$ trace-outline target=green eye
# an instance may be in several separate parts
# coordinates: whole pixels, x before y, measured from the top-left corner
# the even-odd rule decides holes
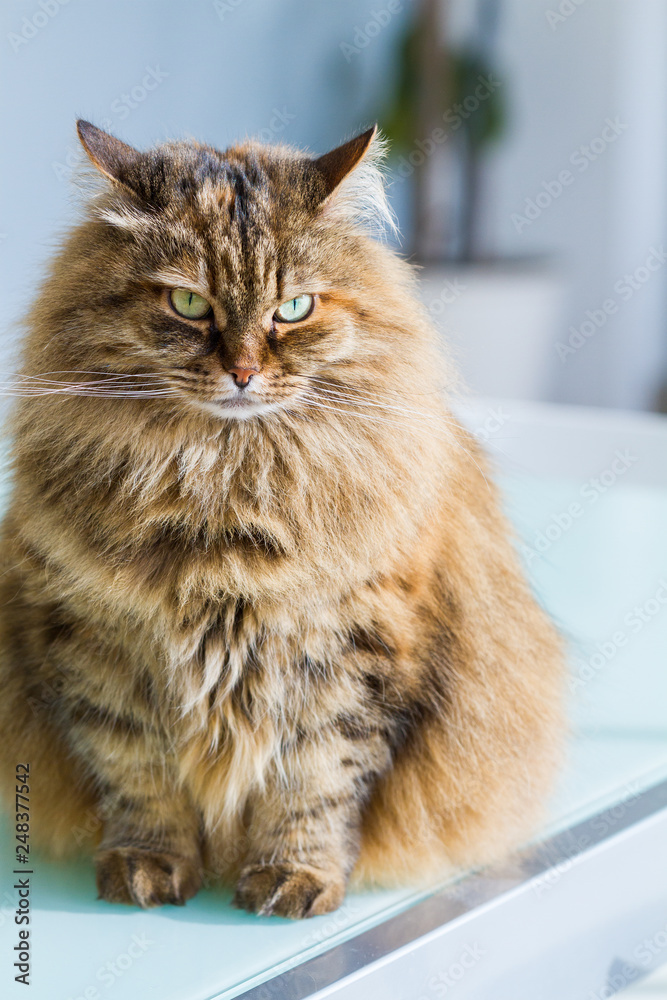
[[[291,323],[303,320],[311,313],[314,305],[314,299],[312,295],[307,294],[303,294],[285,302],[278,307],[274,314],[274,319],[283,322]]]
[[[170,296],[171,305],[178,314],[186,318],[193,319],[201,319],[207,316],[211,310],[211,306],[203,297],[192,291],[182,288],[171,289]]]

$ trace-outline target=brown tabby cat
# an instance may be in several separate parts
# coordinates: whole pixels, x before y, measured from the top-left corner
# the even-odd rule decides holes
[[[16,762],[30,762],[32,839],[59,854],[80,849],[82,829],[97,835],[97,879],[101,898],[146,906],[183,902],[196,892],[206,871],[236,881],[236,905],[264,914],[306,917],[339,907],[350,875],[367,884],[405,880],[496,857],[529,831],[558,757],[563,666],[555,631],[530,594],[476,442],[451,416],[441,391],[453,378],[415,293],[412,270],[366,231],[369,218],[386,215],[374,128],[320,158],[250,142],[221,151],[191,142],[170,143],[143,154],[81,120],[77,128],[85,151],[107,181],[59,252],[31,314],[20,384],[24,398],[13,414],[15,484],[3,531],[4,572],[0,596],[3,788],[12,797]]]

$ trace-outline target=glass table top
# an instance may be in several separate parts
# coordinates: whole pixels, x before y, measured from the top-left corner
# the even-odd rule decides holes
[[[648,483],[631,462],[623,473],[617,461],[614,481],[611,472],[595,486],[590,476],[532,473],[515,463],[500,475],[507,510],[517,530],[517,542],[536,592],[568,639],[570,650],[571,735],[568,760],[551,803],[544,834],[557,832],[667,777],[667,484]],[[338,913],[302,922],[252,916],[231,908],[229,891],[206,889],[183,908],[168,907],[148,912],[97,902],[91,860],[59,865],[36,856],[32,881],[32,1000],[92,1000],[137,997],[165,1000],[207,1000],[231,998],[412,905],[426,894],[409,890],[350,894]],[[0,827],[0,987],[3,998],[25,996],[25,988],[13,982],[12,949],[16,942],[13,846],[6,817]]]

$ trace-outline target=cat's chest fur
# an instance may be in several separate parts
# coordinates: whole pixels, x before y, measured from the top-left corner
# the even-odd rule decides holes
[[[168,684],[172,702],[177,706],[172,733],[176,743],[176,762],[182,781],[188,786],[204,816],[212,823],[238,815],[249,795],[261,788],[269,771],[283,771],[292,749],[306,733],[314,734],[340,716],[363,713],[363,686],[353,664],[345,662],[346,638],[323,622],[308,629],[296,618],[275,609],[254,608],[238,598],[211,611],[203,632],[197,630],[196,650],[190,658],[173,667]]]
[[[260,788],[269,771],[283,768],[287,750],[307,731],[313,733],[341,714],[350,716],[365,711],[363,681],[349,650],[351,633],[373,619],[373,592],[368,586],[396,557],[397,541],[411,526],[400,503],[393,504],[394,517],[369,500],[369,491],[400,491],[400,479],[374,475],[374,452],[362,453],[360,461],[327,453],[323,446],[255,437],[252,442],[231,437],[224,442],[161,449],[140,464],[141,448],[135,457],[119,450],[100,486],[82,478],[62,506],[51,501],[48,513],[49,533],[42,535],[52,570],[47,585],[54,598],[67,601],[77,617],[89,620],[112,652],[121,633],[121,655],[130,674],[148,671],[159,698],[163,745],[205,817],[236,816],[252,790]]]
[[[187,704],[195,698],[195,686],[207,695],[225,670],[231,678],[249,674],[259,662],[294,664],[306,660],[325,663],[339,654],[342,615],[352,628],[358,623],[350,604],[365,603],[367,582],[387,572],[415,527],[397,502],[393,518],[369,499],[369,491],[401,489],[392,478],[374,476],[371,456],[356,465],[296,439],[278,440],[257,434],[250,442],[239,433],[194,446],[164,447],[149,465],[124,457],[120,472],[109,477],[110,487],[98,498],[80,495],[85,517],[60,517],[60,531],[52,531],[48,543],[59,545],[58,562],[76,562],[76,574],[69,576],[81,599],[91,606],[104,606],[128,619],[173,667],[172,677],[187,663]],[[74,536],[80,522],[79,544]]]
[[[196,532],[159,529],[156,538],[137,548],[123,571],[138,574],[143,592],[157,588],[160,594],[151,625],[165,701],[173,706],[169,729],[180,776],[211,823],[237,815],[250,793],[261,787],[268,770],[283,768],[286,751],[306,731],[313,731],[342,712],[356,713],[361,707],[361,684],[344,662],[353,621],[365,612],[343,577],[327,578],[311,553],[312,541],[305,528],[300,539],[281,521],[280,512],[267,507],[258,512],[253,496],[237,499],[214,524],[203,518]]]

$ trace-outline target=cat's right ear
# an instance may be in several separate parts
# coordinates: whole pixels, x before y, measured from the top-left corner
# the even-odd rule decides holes
[[[324,193],[323,200],[329,197],[340,184],[354,169],[363,159],[377,135],[378,129],[377,124],[342,145],[312,161],[312,165],[324,183]]]
[[[142,156],[138,151],[86,121],[79,119],[77,123],[77,132],[83,147],[92,163],[104,176],[135,194],[138,193],[135,180]]]

